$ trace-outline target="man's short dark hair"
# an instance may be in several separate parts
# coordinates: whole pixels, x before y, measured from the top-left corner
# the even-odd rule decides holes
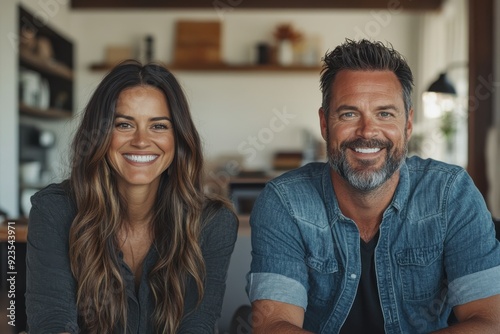
[[[375,42],[364,39],[357,41],[347,39],[344,43],[338,46],[333,51],[325,53],[321,75],[322,106],[327,116],[329,113],[329,106],[331,99],[331,88],[337,74],[343,70],[386,70],[394,72],[402,86],[403,99],[405,108],[405,112],[407,117],[412,104],[411,97],[413,85],[413,76],[411,70],[404,57],[393,48],[391,44],[385,45],[381,42]]]

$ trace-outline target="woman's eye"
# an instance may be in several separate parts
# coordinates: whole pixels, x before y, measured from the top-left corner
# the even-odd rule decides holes
[[[152,127],[153,129],[158,130],[165,130],[169,128],[166,124],[161,124],[161,123],[159,124],[154,124]]]
[[[127,129],[131,127],[131,125],[127,123],[121,122],[120,123],[116,123],[115,126],[117,128],[123,129]]]

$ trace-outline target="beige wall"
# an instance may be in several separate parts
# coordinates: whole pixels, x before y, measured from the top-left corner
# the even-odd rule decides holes
[[[271,33],[277,24],[289,22],[308,36],[319,36],[323,51],[331,49],[346,38],[359,38],[363,32],[368,37],[389,41],[407,57],[412,65],[416,66],[416,62],[417,14],[404,14],[387,10],[374,12],[338,10],[308,11],[276,11],[240,10],[236,8],[221,15],[216,10],[194,11],[176,11],[168,10],[146,11],[75,11],[72,15],[71,30],[78,41],[77,66],[77,98],[79,109],[82,109],[90,93],[104,73],[89,72],[88,64],[103,61],[106,45],[132,45],[143,36],[151,34],[155,35],[157,59],[168,63],[172,60],[172,51],[175,21],[181,19],[222,19],[223,29],[223,55],[226,62],[242,64],[249,61],[252,48],[260,40],[271,40]],[[186,92],[192,109],[193,116],[203,139],[206,156],[210,160],[223,156],[236,155],[244,160],[240,167],[250,169],[268,169],[272,154],[276,150],[294,150],[302,148],[302,137],[304,128],[320,138],[317,112],[321,101],[318,73],[245,73],[241,72],[207,73],[176,72]],[[277,115],[289,118],[276,120]],[[252,142],[253,138],[257,138],[257,142]]]

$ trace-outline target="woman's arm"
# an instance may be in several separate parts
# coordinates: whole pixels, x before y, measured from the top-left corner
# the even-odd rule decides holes
[[[201,244],[204,259],[206,267],[205,288],[204,296],[199,306],[195,309],[197,297],[195,284],[188,285],[186,291],[186,299],[185,316],[180,326],[178,333],[195,333],[199,334],[208,333],[214,333],[216,322],[220,315],[226,284],[227,273],[231,255],[233,251],[236,240],[238,229],[238,219],[227,207],[219,210],[212,220],[206,224],[202,233]]]
[[[32,207],[29,218],[26,262],[27,270],[26,309],[29,330],[30,334],[45,333],[78,333],[77,314],[75,296],[75,282],[71,273],[68,251],[68,238],[70,225],[74,216],[72,204],[69,199],[60,188],[53,186],[40,192],[32,198]]]

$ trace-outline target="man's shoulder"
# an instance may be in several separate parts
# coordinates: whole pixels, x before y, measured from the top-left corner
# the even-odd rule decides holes
[[[280,187],[285,187],[301,185],[311,185],[315,182],[319,182],[322,178],[325,171],[326,163],[314,162],[315,163],[310,163],[296,169],[291,170],[286,172],[270,181],[269,183],[273,184]]]
[[[460,173],[465,172],[464,168],[459,166],[436,160],[430,158],[424,159],[417,156],[413,156],[406,159],[406,164],[411,175],[412,174],[418,174],[430,176],[429,175],[430,172],[434,172],[439,174],[451,176]]]
[[[406,164],[408,172],[409,185],[409,189],[411,193],[425,194],[431,200],[438,201],[440,196],[447,196],[450,190],[457,191],[464,191],[473,186],[473,181],[463,167],[432,159],[424,159],[417,157],[411,157],[406,160]]]

